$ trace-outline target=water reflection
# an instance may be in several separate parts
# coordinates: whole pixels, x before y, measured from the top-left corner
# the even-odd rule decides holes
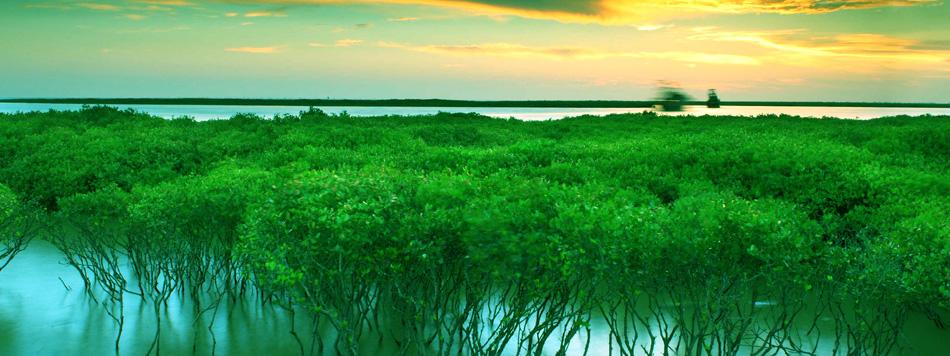
[[[118,327],[99,305],[83,291],[83,283],[73,267],[61,264],[62,256],[58,250],[47,242],[38,240],[11,262],[0,278],[0,355],[98,355],[110,353],[114,348]],[[192,305],[175,296],[170,299],[162,315],[162,330],[161,351],[165,354],[190,354],[194,350],[199,354],[211,354],[213,348],[218,355],[292,355],[300,353],[298,344],[289,336],[290,320],[287,311],[265,305],[255,298],[226,300],[217,314],[205,313],[196,323]],[[151,345],[155,331],[155,320],[152,307],[135,296],[127,295],[125,299],[126,324],[120,345],[120,355],[144,355]],[[299,319],[296,325],[300,333],[309,333],[309,323]],[[213,320],[213,328],[207,329]]]
[[[63,257],[57,249],[45,241],[37,240],[13,261],[0,277],[0,355],[99,355],[112,353],[115,348],[116,324],[93,299],[83,291],[82,282],[73,268],[60,263]],[[234,355],[294,355],[319,351],[311,342],[313,334],[312,319],[299,311],[293,321],[289,311],[262,302],[257,296],[224,300],[218,313],[206,313],[197,318],[189,298],[175,294],[162,312],[162,331],[161,350],[163,354]],[[645,298],[636,304],[640,318],[632,317],[621,309],[595,308],[594,313],[580,319],[589,322],[590,328],[579,328],[572,335],[570,322],[558,325],[543,342],[545,353],[553,355],[566,337],[570,345],[567,350],[570,355],[597,355],[620,354],[621,340],[631,342],[627,347],[637,355],[664,355],[664,347],[679,345],[682,340],[672,333],[681,305],[671,300]],[[128,295],[125,301],[126,322],[119,351],[122,355],[143,355],[150,349],[155,330],[154,309],[140,298]],[[911,313],[902,335],[895,335],[911,345],[911,355],[947,355],[950,351],[950,331],[936,328],[933,322],[922,315]],[[802,314],[793,319],[792,329],[796,333],[798,348],[828,355],[836,346],[834,338],[830,338],[836,325],[831,317]],[[388,339],[364,333],[359,350],[366,354],[395,354],[403,350]],[[783,306],[776,301],[759,299],[747,302],[747,308],[762,311],[755,318],[782,319]],[[515,338],[526,337],[523,330],[530,330],[548,321],[537,315],[528,315],[526,326]],[[326,322],[319,330],[320,338],[332,345],[333,332]],[[610,333],[610,329],[619,330],[617,321],[630,325],[624,338]],[[743,340],[742,353],[753,353],[752,347],[762,340]],[[505,355],[519,354],[517,342],[511,342],[502,349]],[[494,320],[484,325],[483,340],[490,340]],[[495,312],[506,308],[495,298],[489,302]],[[290,333],[291,321],[303,344],[298,344]],[[321,350],[324,355],[337,354],[331,345]],[[817,333],[803,334],[817,320]],[[482,320],[489,320],[491,310],[481,311]]]

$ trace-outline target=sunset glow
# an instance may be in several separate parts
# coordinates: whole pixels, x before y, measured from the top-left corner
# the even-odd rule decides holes
[[[767,1],[554,0],[525,2],[506,0],[455,1],[435,0],[13,0],[0,3],[0,38],[6,47],[0,56],[0,97],[206,97],[305,98],[423,98],[510,100],[538,99],[593,100],[646,100],[655,94],[657,81],[675,82],[697,98],[708,88],[717,88],[723,100],[769,100],[946,102],[950,86],[950,7],[941,1],[920,0],[801,0]]]

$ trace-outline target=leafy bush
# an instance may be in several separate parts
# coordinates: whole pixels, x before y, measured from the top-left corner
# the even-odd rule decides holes
[[[51,210],[60,209],[73,229],[91,232],[74,244],[57,239],[65,254],[77,246],[121,245],[145,271],[165,269],[163,277],[135,276],[171,289],[208,287],[219,295],[241,292],[251,282],[266,298],[287,307],[302,306],[338,331],[337,347],[355,355],[360,335],[384,334],[416,352],[502,354],[506,345],[539,352],[550,335],[575,335],[589,327],[590,314],[597,309],[611,325],[611,338],[629,354],[660,346],[668,353],[731,354],[748,345],[739,341],[757,337],[759,352],[811,352],[789,348],[796,334],[786,326],[807,307],[839,321],[833,333],[850,354],[872,354],[900,346],[873,337],[902,327],[907,311],[946,308],[950,302],[950,174],[947,117],[894,118],[860,121],[769,115],[754,117],[666,117],[650,113],[579,117],[540,122],[494,119],[475,114],[369,117],[329,115],[318,109],[268,119],[242,114],[226,121],[163,120],[140,113],[91,106],[80,111],[0,115],[0,184],[0,217],[22,205],[13,196],[36,200]],[[621,330],[636,326],[650,330],[660,322],[669,327],[640,340]],[[779,301],[778,311],[765,315],[754,305],[757,297]],[[841,312],[852,301],[874,306],[851,312]],[[387,320],[374,320],[384,311],[391,314]]]

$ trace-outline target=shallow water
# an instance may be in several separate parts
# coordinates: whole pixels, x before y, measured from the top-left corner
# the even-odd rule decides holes
[[[520,120],[529,121],[560,119],[568,116],[597,115],[650,111],[655,111],[650,108],[498,108],[473,107],[319,107],[327,113],[337,114],[345,111],[354,116],[415,115],[435,114],[439,112],[474,112],[493,117],[506,118],[512,117]],[[850,119],[871,119],[886,116],[906,115],[917,116],[926,114],[939,115],[950,115],[950,108],[866,108],[844,107],[790,107],[768,106],[728,106],[712,109],[701,106],[686,106],[682,112],[660,112],[664,115],[738,115],[751,116],[763,114],[785,114],[809,117],[822,117],[826,116]],[[166,118],[188,116],[200,121],[216,119],[227,119],[237,113],[248,113],[270,118],[277,114],[285,115],[290,114],[297,115],[301,111],[306,111],[309,107],[291,106],[246,106],[224,105],[111,105],[122,109],[131,108],[135,110]],[[0,113],[58,110],[80,110],[82,104],[42,104],[20,103],[0,103]]]
[[[62,256],[56,248],[44,241],[36,240],[0,273],[0,355],[100,355],[114,352],[118,325],[84,292],[81,278],[72,266],[61,264]],[[289,334],[290,324],[289,313],[281,309],[238,299],[237,302],[223,302],[212,329],[216,343],[215,352],[219,355],[288,355],[299,354],[299,347]],[[190,302],[183,302],[176,296],[172,296],[162,317],[161,350],[162,354],[190,354],[194,345],[195,330],[192,326],[195,318]],[[153,307],[136,296],[127,294],[125,308],[126,320],[119,353],[127,355],[144,355],[151,345],[155,331],[155,319]],[[209,312],[199,320],[197,354],[211,354],[213,339],[207,327],[212,318]],[[298,332],[309,332],[308,323],[301,317],[297,324]]]
[[[35,239],[32,244],[12,261],[0,274],[0,355],[101,355],[114,353],[117,324],[84,292],[81,280],[74,268],[61,263],[62,255],[50,243]],[[300,347],[289,333],[291,324],[290,312],[270,305],[263,306],[257,297],[252,296],[234,301],[224,301],[217,315],[205,314],[197,321],[197,329],[192,326],[196,318],[189,298],[180,298],[176,293],[169,301],[162,315],[161,350],[162,354],[231,355],[300,355]],[[126,293],[124,333],[121,340],[119,355],[144,355],[150,348],[155,332],[154,308],[137,297]],[[912,314],[902,336],[911,345],[910,354],[941,356],[950,354],[950,330],[936,328],[934,322],[919,314]],[[582,354],[589,337],[589,355],[607,355],[613,349],[615,355],[617,345],[610,342],[608,325],[603,316],[595,313],[590,320],[590,333],[583,332],[573,337],[569,355]],[[297,313],[295,327],[308,354],[310,349],[311,321],[304,313]],[[396,350],[391,342],[384,342],[380,350],[375,338],[365,336],[360,348],[363,353],[395,354]],[[817,339],[804,339],[806,346],[817,344],[819,354],[828,353],[834,346],[834,339]],[[545,342],[547,354],[554,354],[561,337],[555,334]],[[753,301],[754,309],[776,308],[776,303],[768,300]],[[830,318],[820,317],[819,328],[833,328],[834,323]],[[671,310],[673,303],[660,301],[653,308],[660,311]],[[649,322],[649,330],[658,333],[662,326],[654,320]],[[331,339],[334,332],[328,328],[320,330],[324,338]],[[514,355],[517,351],[510,345],[504,353]],[[332,347],[327,347],[323,354],[333,355]],[[950,320],[950,315],[943,314],[944,321]],[[208,325],[213,319],[214,324],[209,332]],[[660,343],[655,354],[660,354]],[[812,320],[806,314],[803,320]]]

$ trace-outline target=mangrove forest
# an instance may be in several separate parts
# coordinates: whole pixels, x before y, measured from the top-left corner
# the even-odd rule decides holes
[[[166,119],[106,106],[87,106],[80,110],[0,114],[0,281],[21,253],[37,243],[50,244],[83,283],[64,287],[85,295],[115,324],[114,353],[128,340],[130,314],[149,313],[155,322],[154,334],[142,354],[161,354],[169,301],[186,301],[198,319],[177,329],[190,329],[196,339],[215,338],[206,316],[227,315],[230,302],[242,300],[273,308],[312,327],[263,328],[256,333],[286,337],[302,355],[603,355],[933,355],[950,353],[950,215],[950,116],[890,117],[863,121],[779,115],[674,117],[648,112],[530,122],[459,113],[413,116],[359,117],[316,110],[267,118],[239,113],[227,120]],[[921,342],[906,327],[911,320],[923,320],[931,337]],[[196,348],[198,354],[214,354],[215,348]]]

